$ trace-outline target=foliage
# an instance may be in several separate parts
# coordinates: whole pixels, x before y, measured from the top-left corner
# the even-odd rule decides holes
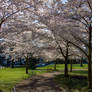
[[[32,70],[36,68],[37,63],[39,62],[39,59],[33,56],[33,53],[28,53],[27,58],[28,61],[27,61],[29,65],[28,65],[31,70],[32,68]]]
[[[30,67],[31,69],[35,69],[38,62],[39,62],[38,59],[34,58],[35,57],[30,57],[29,59]]]

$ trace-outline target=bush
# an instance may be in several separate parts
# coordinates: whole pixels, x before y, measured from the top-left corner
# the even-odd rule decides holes
[[[35,58],[34,57],[30,57],[29,60],[30,66],[29,66],[33,71],[35,69],[38,62],[39,61]]]

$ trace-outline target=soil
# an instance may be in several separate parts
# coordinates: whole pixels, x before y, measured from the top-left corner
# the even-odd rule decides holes
[[[13,90],[16,90],[12,92],[67,92],[57,84],[54,79],[55,75],[57,75],[61,73],[59,72],[54,72],[52,73],[46,73],[41,75],[33,76],[30,78],[22,81],[21,83],[17,84]]]

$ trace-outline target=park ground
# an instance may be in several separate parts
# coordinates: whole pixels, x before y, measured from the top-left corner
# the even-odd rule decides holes
[[[53,69],[54,67],[54,65],[50,65],[45,67],[40,67],[35,70],[31,71],[33,70],[29,70],[29,74],[25,74],[25,69],[24,67],[20,68],[13,68],[15,69],[8,68],[0,69],[0,90],[3,90],[5,92],[11,92],[14,87],[17,86],[17,88],[19,84],[21,84],[25,79],[26,81],[29,80],[31,78],[30,82],[34,81],[35,79],[38,80],[36,79],[42,80],[43,78],[43,80],[45,84],[46,82],[47,81],[49,82],[52,83],[53,82],[56,83],[53,86],[55,86],[57,84],[60,85],[56,87],[60,87],[59,86],[61,87],[65,89],[66,90],[68,90],[68,92],[87,92],[92,92],[92,90],[90,91],[90,90],[88,91],[87,88],[87,66],[88,68],[87,64],[84,64],[83,68],[82,66],[81,68],[79,64],[73,64],[73,72],[69,72],[70,76],[71,77],[65,78],[63,74],[64,66],[63,64],[57,64],[57,72],[60,73],[56,75],[52,78],[49,78],[48,75],[47,77],[47,79],[45,75],[47,75],[47,74],[46,72],[50,73],[49,74],[50,75],[56,71],[50,70],[47,69]],[[44,76],[45,77],[42,78],[43,74]],[[59,92],[63,92],[61,91],[56,91]],[[48,86],[52,86],[52,84],[50,85]],[[25,81],[24,84],[25,86]],[[52,80],[50,79],[54,79]],[[32,86],[31,84],[30,86]],[[44,80],[46,80],[46,81],[45,81]],[[52,82],[50,82],[51,81],[52,81]],[[34,86],[35,88],[35,85]]]

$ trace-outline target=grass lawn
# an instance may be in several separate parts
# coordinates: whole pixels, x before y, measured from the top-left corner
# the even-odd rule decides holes
[[[31,71],[30,70],[28,75],[26,74],[25,73],[25,68],[13,68],[15,69],[7,68],[3,68],[5,69],[0,69],[0,90],[3,90],[3,92],[11,92],[12,89],[14,85],[22,80],[31,76],[32,75],[40,74],[44,72],[46,71],[41,71],[33,70],[33,72]]]
[[[88,86],[87,79],[88,71],[86,70],[81,70],[79,71],[80,70],[77,71],[69,72],[69,77],[64,77],[64,73],[62,71],[62,74],[56,76],[55,79],[56,82],[61,85],[61,87],[65,88],[67,91],[68,92],[92,92],[92,89],[88,89],[88,88],[87,84]]]
[[[88,90],[87,87],[87,82],[88,70],[87,72],[88,65],[86,64],[83,65],[83,67],[80,67],[80,64],[73,64],[73,69],[74,71],[73,72],[69,72],[70,77],[69,78],[65,78],[64,75],[63,71],[62,73],[61,71],[61,75],[56,76],[55,79],[57,83],[61,85],[61,87],[65,88],[67,91],[68,92],[92,92],[92,89]],[[54,69],[54,65],[51,65],[43,67],[38,67],[38,69]],[[64,70],[64,64],[57,64],[57,70]],[[68,67],[70,68],[70,64]]]
[[[90,91],[86,91],[88,90],[87,87],[87,78],[82,76],[78,76],[72,75],[71,77],[65,78],[63,74],[56,76],[55,79],[57,83],[61,85],[61,87],[65,88],[67,91],[68,92],[92,92],[92,90]]]
[[[83,69],[81,70],[86,69],[87,69],[88,65],[86,64],[83,65],[83,67],[80,67],[80,64],[73,64],[73,69]],[[54,69],[54,65],[47,65],[49,66],[41,67],[36,68],[38,69]],[[57,64],[56,66],[57,70],[64,70],[64,64]],[[70,63],[68,66],[70,70]]]
[[[54,65],[48,65],[50,66],[40,67],[36,68],[39,70],[33,70],[33,73],[30,69],[28,76],[26,73],[25,75],[25,68],[13,68],[15,69],[8,68],[0,69],[0,90],[3,90],[5,92],[11,92],[12,89],[16,83],[18,83],[24,79],[30,77],[30,76],[39,74],[47,72],[46,68],[47,69],[53,69]],[[83,75],[87,76],[87,71],[75,71],[69,74],[73,75]],[[87,69],[87,65],[85,63],[83,67],[79,67],[81,66],[78,64],[73,64],[73,69],[83,69],[81,70],[86,69]],[[57,69],[60,70],[64,70],[64,64],[57,64]],[[61,77],[57,77],[57,79],[61,79],[59,80],[63,79],[62,76]],[[38,69],[40,69],[44,70],[42,71]]]

